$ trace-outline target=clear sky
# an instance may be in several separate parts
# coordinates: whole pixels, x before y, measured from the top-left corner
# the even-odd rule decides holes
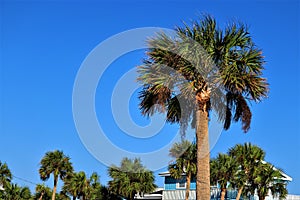
[[[246,134],[242,133],[240,124],[236,124],[228,131],[223,131],[212,151],[212,156],[219,152],[225,152],[231,147],[238,143],[250,142],[259,146],[266,151],[266,160],[285,171],[294,180],[288,185],[289,193],[300,195],[300,93],[300,47],[299,34],[300,4],[297,0],[225,1],[202,1],[198,0],[178,1],[40,1],[9,1],[1,0],[0,5],[0,143],[0,161],[6,162],[15,176],[34,183],[41,183],[38,173],[39,161],[47,151],[58,149],[69,155],[76,171],[82,170],[90,174],[94,171],[100,173],[102,185],[110,179],[107,175],[107,167],[91,155],[82,143],[75,127],[72,110],[72,91],[77,72],[86,56],[100,43],[111,36],[126,30],[142,27],[152,27],[173,28],[177,25],[182,25],[182,20],[196,19],[201,13],[212,14],[223,27],[228,21],[237,20],[249,24],[251,35],[258,46],[263,49],[266,61],[264,75],[270,83],[269,98],[258,104],[252,103],[253,119],[250,131]],[[122,132],[114,122],[110,106],[113,87],[124,73],[140,64],[144,55],[144,50],[139,50],[122,56],[109,66],[98,86],[96,94],[95,105],[97,116],[108,138],[116,145],[129,151],[146,152],[163,147],[174,135],[179,127],[166,125],[161,134],[145,141],[130,137]],[[130,98],[129,110],[133,119],[140,125],[145,125],[149,122],[140,116],[137,106],[137,91]],[[14,182],[34,188],[33,184],[14,178]],[[162,186],[163,178],[156,176],[157,185]],[[99,148],[104,154],[108,153],[106,148]],[[47,184],[52,185],[51,180]]]

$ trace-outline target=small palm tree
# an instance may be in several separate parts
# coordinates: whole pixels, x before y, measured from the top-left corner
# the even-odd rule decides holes
[[[250,100],[258,102],[263,98],[267,96],[268,86],[266,79],[261,77],[263,68],[264,61],[261,50],[257,48],[250,35],[246,25],[231,24],[224,30],[220,29],[212,17],[208,16],[199,22],[194,21],[191,26],[187,25],[176,28],[177,35],[172,38],[163,33],[159,34],[148,41],[149,47],[147,51],[147,57],[144,61],[143,65],[138,68],[139,75],[138,80],[143,84],[143,88],[140,94],[140,108],[143,115],[150,116],[157,112],[167,112],[167,121],[171,123],[179,123],[182,131],[186,130],[189,122],[191,121],[196,130],[197,158],[197,176],[196,180],[197,190],[197,200],[203,199],[206,200],[210,198],[210,163],[208,128],[209,113],[213,107],[219,115],[219,119],[224,123],[224,129],[228,130],[232,121],[242,121],[242,129],[246,132],[249,130],[252,116],[249,105]],[[218,105],[222,105],[222,99],[215,96],[225,96],[224,105],[220,110]]]
[[[272,165],[268,163],[260,163],[260,167],[256,168],[255,172],[254,173],[255,177],[254,182],[254,188],[256,188],[258,196],[259,196],[259,200],[265,200],[265,197],[268,196],[269,192],[271,192],[272,196],[277,197],[284,200],[287,194],[286,183],[281,179],[283,178],[282,171],[277,169]]]
[[[12,178],[12,175],[6,163],[2,163],[0,160],[0,189],[1,187],[0,191],[5,189],[10,183]]]
[[[137,193],[141,194],[151,192],[155,190],[156,186],[154,183],[155,179],[153,173],[145,168],[141,163],[140,159],[135,158],[134,160],[128,158],[124,158],[121,162],[121,167],[113,166],[109,167],[108,172],[109,176],[113,179],[108,183],[109,189],[112,193],[125,197],[129,200],[132,200]]]
[[[75,173],[75,172],[71,174],[65,179],[63,189],[62,191],[72,196],[74,200],[77,198],[81,198],[83,200],[100,198],[101,194],[100,192],[101,188],[101,186],[99,182],[99,178],[98,174],[94,172],[89,179],[88,177],[87,179],[85,172],[81,171],[77,173]]]
[[[226,154],[222,154],[220,152],[216,158],[211,160],[210,166],[211,176],[211,182],[215,184],[219,183],[221,190],[221,200],[224,200],[225,198],[226,193],[228,184],[233,182],[238,172],[238,167],[237,163],[234,158]]]
[[[43,200],[51,200],[51,195],[52,193],[50,188],[44,184],[37,184],[35,190],[35,192],[34,199]]]
[[[9,184],[4,193],[4,199],[7,200],[27,200],[31,199],[31,193],[28,187],[21,187],[16,184]]]
[[[174,179],[179,179],[183,177],[184,174],[186,177],[186,190],[185,199],[188,200],[189,198],[190,185],[192,177],[196,176],[196,145],[191,143],[186,140],[184,140],[180,143],[175,143],[171,149],[169,151],[169,155],[176,159],[175,163],[168,165],[168,169],[172,177],[176,178]]]
[[[74,172],[68,174],[67,178],[64,180],[64,184],[62,190],[63,192],[72,196],[73,200],[76,200],[77,197],[79,197],[80,190],[77,182],[79,178],[78,179],[79,174]]]
[[[54,183],[52,195],[52,200],[55,200],[55,198],[57,187],[58,179],[64,180],[68,173],[72,172],[73,171],[72,162],[71,164],[70,159],[68,156],[64,155],[63,151],[60,151],[56,150],[52,152],[47,152],[40,162],[40,167],[39,172],[41,180],[45,181],[49,179],[50,175],[52,174],[54,179]]]
[[[249,143],[242,144],[238,144],[236,145],[232,148],[230,148],[228,154],[236,160],[239,166],[239,170],[233,185],[238,188],[238,194],[235,200],[239,200],[244,190],[246,185],[251,185],[253,182],[255,177],[253,177],[255,169],[259,167],[261,162],[264,160],[265,156],[265,152],[259,147],[250,143]]]

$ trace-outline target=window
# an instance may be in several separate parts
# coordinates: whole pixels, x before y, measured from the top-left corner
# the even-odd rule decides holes
[[[185,182],[181,181],[178,183],[177,184],[177,188],[185,188],[186,187]]]

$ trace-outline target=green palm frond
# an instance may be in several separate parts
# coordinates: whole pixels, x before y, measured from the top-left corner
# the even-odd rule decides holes
[[[208,110],[215,109],[219,116],[219,120],[223,122],[226,130],[230,127],[232,121],[242,121],[242,128],[246,133],[250,128],[252,115],[249,105],[250,100],[260,101],[267,96],[268,90],[268,84],[266,79],[262,77],[263,66],[265,62],[261,49],[257,48],[255,44],[252,40],[247,26],[241,23],[230,23],[224,30],[218,27],[216,20],[212,17],[207,15],[198,21],[192,21],[191,25],[186,23],[181,27],[176,27],[177,36],[169,36],[162,32],[147,41],[149,48],[146,54],[143,65],[138,67],[139,76],[137,80],[143,84],[143,88],[140,94],[140,107],[142,114],[148,116],[152,115],[156,112],[167,112],[167,121],[171,123],[179,123],[183,130],[187,128],[187,124],[193,119],[194,113],[200,104],[196,103],[201,95],[207,93],[209,99],[202,102]],[[188,102],[184,105],[181,105],[182,102]],[[232,99],[227,99],[229,94]],[[180,102],[179,98],[185,100]]]
[[[133,200],[134,194],[140,192],[145,193],[154,191],[156,187],[154,183],[155,179],[153,173],[145,168],[142,164],[140,159],[136,158],[134,159],[124,158],[121,163],[120,167],[114,166],[109,167],[108,172],[109,176],[113,179],[108,182],[110,191],[117,195],[122,195],[120,196],[126,197]]]

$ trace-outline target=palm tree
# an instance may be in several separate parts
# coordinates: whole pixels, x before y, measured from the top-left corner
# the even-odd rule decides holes
[[[249,130],[251,121],[251,112],[248,105],[249,101],[258,101],[267,96],[268,86],[265,78],[261,78],[264,62],[261,50],[256,47],[245,25],[230,24],[225,30],[220,29],[212,17],[207,16],[199,22],[194,21],[191,26],[186,25],[176,28],[177,35],[172,38],[163,33],[161,33],[148,41],[149,48],[147,51],[147,57],[144,61],[143,65],[138,68],[139,75],[138,80],[143,84],[143,88],[140,94],[140,107],[142,114],[148,116],[152,115],[156,112],[167,112],[167,121],[171,123],[179,123],[182,131],[185,131],[192,117],[192,125],[196,130],[197,160],[197,176],[196,180],[197,190],[197,200],[204,199],[206,200],[210,198],[210,168],[209,164],[210,160],[208,132],[209,111],[213,108],[219,115],[219,119],[224,122],[224,129],[228,130],[232,121],[242,121],[242,129],[246,132]],[[224,101],[225,107],[220,109],[217,108],[222,105],[223,99],[218,97],[225,97]]]
[[[221,200],[224,200],[225,198],[228,183],[232,183],[236,176],[238,171],[238,167],[237,163],[234,158],[233,158],[226,154],[222,154],[220,152],[216,158],[211,160],[210,167],[211,179],[212,183],[216,184],[217,182],[220,186],[221,190]]]
[[[52,195],[52,200],[55,200],[55,197],[57,188],[58,178],[62,180],[64,180],[68,173],[73,171],[72,162],[71,164],[70,159],[68,156],[64,155],[62,151],[54,150],[56,151],[51,152],[47,152],[40,162],[40,167],[39,172],[41,180],[45,181],[49,179],[49,178],[52,173],[54,180],[54,185]]]
[[[185,199],[188,200],[189,197],[190,185],[192,177],[196,175],[196,145],[191,143],[186,140],[184,140],[180,143],[175,143],[171,149],[168,151],[170,151],[169,155],[176,159],[176,161],[168,166],[168,169],[172,177],[176,178],[174,179],[179,179],[183,177],[183,174],[187,175],[186,176],[186,190]]]
[[[253,183],[255,177],[253,176],[256,169],[259,168],[261,162],[264,160],[265,156],[265,152],[259,147],[250,143],[249,143],[242,144],[238,144],[236,145],[232,148],[230,148],[228,154],[236,160],[239,166],[239,172],[235,179],[234,184],[238,189],[238,194],[235,200],[239,200],[242,194],[245,187],[245,186],[250,185]]]
[[[12,175],[6,163],[2,163],[0,160],[0,191],[5,189],[10,183],[12,178]]]
[[[104,186],[101,186],[101,195],[103,200],[123,200],[123,198],[111,192],[108,187]]]
[[[35,192],[34,199],[39,200],[51,200],[51,195],[52,193],[50,188],[44,184],[37,184],[35,190]]]
[[[156,187],[154,183],[154,177],[153,173],[145,168],[141,163],[140,159],[135,158],[134,160],[128,158],[124,158],[121,162],[121,167],[113,166],[109,167],[108,171],[109,175],[112,179],[108,184],[109,186],[109,190],[113,193],[125,197],[129,200],[134,199],[135,194],[141,194],[154,191]]]
[[[77,181],[79,175],[77,173],[73,172],[71,173],[70,173],[64,181],[64,184],[62,189],[63,193],[64,193],[68,194],[72,196],[73,200],[77,200],[76,199],[79,195],[79,190],[78,186]]]
[[[265,197],[268,196],[269,192],[275,197],[279,197],[281,199],[285,199],[285,198],[287,194],[286,183],[281,179],[283,178],[282,171],[277,169],[272,165],[268,163],[260,163],[260,167],[257,168],[254,173],[255,175],[254,184],[254,188],[256,188],[258,196],[259,196],[259,200],[265,200]]]
[[[77,198],[82,198],[82,200],[100,198],[101,196],[101,192],[100,194],[101,189],[101,185],[99,182],[99,178],[98,174],[94,172],[90,177],[91,178],[87,178],[85,172],[81,171],[80,172],[71,174],[65,179],[63,188],[63,192],[69,194],[73,197],[73,200]]]
[[[16,184],[9,184],[4,193],[4,199],[7,200],[27,200],[31,199],[31,193],[28,187],[21,187]]]

